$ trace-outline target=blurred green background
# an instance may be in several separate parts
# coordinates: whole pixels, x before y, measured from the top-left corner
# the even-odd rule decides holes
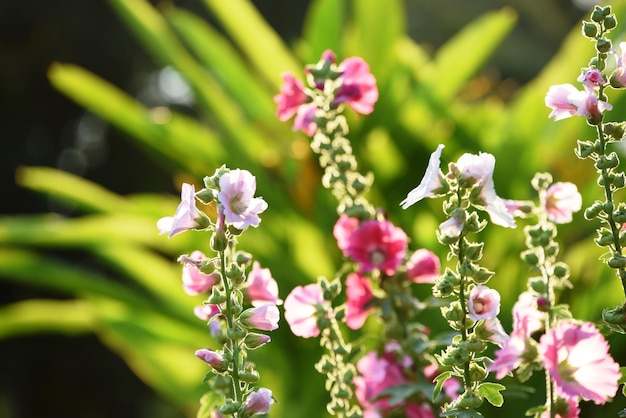
[[[294,286],[314,281],[318,275],[332,276],[341,259],[331,234],[336,217],[332,197],[319,185],[320,171],[304,136],[275,119],[272,98],[278,91],[282,70],[300,74],[303,64],[317,61],[322,51],[331,47],[341,59],[354,55],[365,57],[378,81],[381,97],[372,116],[350,117],[353,144],[363,170],[372,170],[377,180],[369,198],[410,234],[412,248],[427,247],[444,256],[433,233],[441,218],[440,201],[426,201],[404,212],[397,204],[421,178],[429,153],[444,142],[443,162],[454,161],[463,152],[487,151],[496,155],[496,189],[503,198],[533,199],[529,183],[535,171],[550,171],[557,181],[575,181],[587,205],[600,196],[591,166],[573,156],[574,141],[594,134],[583,120],[549,121],[543,99],[549,85],[574,81],[593,53],[593,45],[581,37],[578,22],[593,5],[565,0],[443,0],[436,3],[419,0],[284,0],[78,1],[8,0],[0,4],[0,137],[4,143],[0,157],[0,366],[0,417],[190,417],[196,413],[205,366],[192,355],[195,349],[213,344],[203,323],[194,318],[190,309],[201,300],[183,294],[176,256],[197,249],[209,251],[205,235],[191,232],[169,239],[157,235],[156,220],[175,211],[181,181],[197,183],[221,164],[251,170],[258,178],[258,193],[270,203],[260,228],[245,233],[240,245],[273,271],[283,299]],[[272,417],[324,417],[323,379],[312,367],[320,354],[316,341],[294,338],[283,321],[271,344],[253,353],[265,384],[280,401],[273,409]],[[571,265],[575,289],[561,296],[581,319],[598,320],[601,308],[622,302],[618,281],[596,259],[602,253],[593,244],[594,227],[577,214],[574,224],[561,228],[562,258]],[[484,265],[498,272],[492,283],[503,295],[503,324],[510,330],[510,308],[529,276],[517,257],[523,245],[522,231],[490,227],[483,236],[487,242]],[[486,416],[521,416],[520,411],[542,402],[542,376],[537,376],[537,395],[512,386],[502,410],[483,408]],[[624,97],[611,91],[612,119],[624,119]],[[626,365],[623,337],[611,336],[612,353]],[[424,318],[435,333],[446,330],[436,311]],[[612,416],[626,404],[620,396],[601,416]],[[598,408],[584,405],[582,417],[600,417]],[[623,1],[615,3],[618,20],[626,23]],[[624,40],[622,25],[612,38]],[[369,321],[368,330],[377,331],[376,320]],[[429,289],[416,290],[425,297]]]

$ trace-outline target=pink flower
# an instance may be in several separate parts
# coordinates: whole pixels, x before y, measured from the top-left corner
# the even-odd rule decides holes
[[[342,214],[336,223],[333,229],[333,234],[337,241],[338,248],[345,252],[350,243],[350,237],[353,232],[358,228],[359,224],[359,220],[356,218],[350,217],[344,214]]]
[[[266,331],[274,330],[278,328],[279,312],[278,308],[274,305],[267,304],[247,309],[241,313],[240,318],[242,325],[248,327]]]
[[[317,325],[317,313],[325,304],[322,288],[317,284],[311,284],[304,286],[296,286],[287,297],[284,304],[284,315],[294,335],[306,338],[315,337],[319,335],[320,331]]]
[[[621,42],[620,44],[621,56],[616,53],[617,57],[617,66],[615,70],[611,76],[611,85],[617,88],[626,87],[626,67],[624,64],[626,60],[626,42]]]
[[[281,121],[285,121],[291,118],[297,111],[299,107],[306,102],[307,98],[302,81],[298,80],[290,73],[282,73],[283,83],[280,88],[281,93],[275,96],[274,100],[278,107],[277,111],[277,115]]]
[[[575,324],[567,321],[561,321],[541,337],[538,348],[542,358],[544,367],[550,374],[555,383],[557,393],[567,399],[580,397],[586,400],[591,400],[598,404],[603,404],[610,398],[614,397],[617,391],[621,375],[618,364],[614,361],[608,352],[608,343],[592,323]]]
[[[208,321],[215,316],[221,313],[221,311],[217,305],[213,304],[205,304],[207,305],[197,306],[194,309],[194,315],[198,318],[202,320]]]
[[[541,204],[547,212],[548,219],[552,222],[559,224],[568,223],[572,221],[572,214],[580,210],[582,206],[582,198],[575,184],[567,182],[557,182],[550,186],[541,200]]]
[[[307,136],[313,136],[317,128],[316,116],[317,110],[317,104],[312,103],[302,105],[298,108],[296,116],[294,122],[293,130],[303,130]]]
[[[419,403],[421,404],[413,403],[407,403],[404,407],[404,413],[407,418],[435,418],[432,408],[428,403]]]
[[[547,314],[537,309],[537,298],[532,292],[527,291],[520,294],[517,301],[513,307],[513,328],[514,332],[519,330],[525,336],[529,337],[535,332],[540,330],[544,327],[543,323]]]
[[[600,88],[598,87],[606,83],[603,77],[601,72],[597,69],[593,68],[589,68],[582,72],[580,76],[576,80],[584,84],[585,88],[591,90]]]
[[[359,329],[363,326],[369,312],[372,308],[367,306],[374,298],[371,284],[368,278],[354,273],[347,276],[345,284],[347,298],[346,307],[346,316],[345,320],[348,327],[354,330]]]
[[[571,398],[567,400],[558,397],[556,404],[555,411],[557,413],[553,416],[556,418],[578,418],[580,413],[580,409],[578,404],[578,400],[574,398]],[[550,418],[550,414],[547,410],[541,414],[540,418]]]
[[[342,72],[341,80],[341,84],[333,101],[334,104],[346,103],[349,106],[356,112],[363,114],[370,114],[373,110],[374,105],[378,99],[378,91],[375,78],[370,72],[368,64],[361,57],[351,57],[344,60],[337,68]]]
[[[272,395],[272,391],[266,388],[259,388],[258,390],[249,394],[246,400],[245,405],[245,409],[248,415],[265,414],[269,412],[271,406],[274,402]]]
[[[496,378],[501,379],[508,374],[520,366],[523,360],[522,356],[526,353],[527,336],[520,332],[516,332],[514,331],[509,338],[501,348],[494,353],[496,357],[493,363],[487,367],[489,371],[496,371]]]
[[[570,84],[563,84],[551,86],[545,98],[545,105],[553,110],[548,116],[556,121],[574,116],[598,116],[606,110],[611,110],[613,106],[603,101],[599,101],[594,92],[587,89],[580,91]]]
[[[493,174],[495,167],[495,157],[491,154],[482,152],[477,155],[467,153],[462,155],[457,162],[456,165],[460,172],[463,179],[473,179],[479,184],[480,190],[479,195],[483,202],[483,205],[493,223],[505,227],[513,228],[516,226],[514,219],[507,209],[504,200],[496,195],[493,179]]]
[[[160,218],[157,223],[157,226],[160,231],[160,234],[169,233],[168,237],[170,238],[177,234],[199,226],[196,219],[201,216],[195,205],[195,186],[183,182],[181,193],[181,202],[177,208],[174,216]]]
[[[419,249],[413,253],[407,262],[406,266],[408,279],[416,283],[421,283],[434,284],[435,278],[440,275],[440,261],[436,254],[426,249]]]
[[[359,227],[350,234],[349,242],[344,252],[359,263],[361,273],[368,272],[374,269],[380,269],[389,275],[393,274],[404,258],[406,251],[408,238],[402,229],[394,226],[390,221],[367,220],[361,223]]]
[[[407,196],[400,204],[403,209],[405,209],[426,197],[434,197],[434,190],[442,186],[439,177],[440,158],[442,150],[445,146],[441,143],[431,155],[425,174],[418,186],[409,192]]]
[[[458,216],[453,216],[439,225],[439,231],[442,235],[446,237],[453,238],[458,237],[461,233],[463,229],[464,225],[464,221]]]
[[[491,341],[500,347],[503,347],[509,339],[509,337],[504,330],[500,321],[496,316],[484,320],[483,324],[485,336]]]
[[[258,227],[260,220],[259,214],[266,210],[268,205],[262,198],[255,198],[254,194],[256,190],[256,179],[248,170],[235,169],[222,174],[219,180],[219,184],[220,190],[218,194],[218,200],[222,207],[226,222],[236,228],[242,230],[249,226]]]
[[[388,403],[388,396],[380,398],[379,395],[385,390],[391,387],[406,383],[401,365],[396,362],[390,353],[386,353],[380,358],[374,350],[363,357],[358,361],[356,366],[359,373],[354,379],[355,393],[358,401],[364,409],[364,416],[369,416],[374,417],[381,410],[386,410],[392,408]]]
[[[500,308],[500,296],[498,292],[483,285],[478,285],[471,290],[468,303],[469,313],[469,317],[474,320],[479,320],[492,318],[498,315]]]
[[[248,285],[246,289],[247,296],[250,299],[253,306],[258,306],[264,304],[278,305],[283,303],[278,296],[278,286],[276,281],[272,276],[270,270],[266,268],[261,268],[260,264],[256,261],[255,261],[247,279]]]
[[[207,257],[200,251],[194,251],[189,258],[190,262],[185,262],[183,266],[182,279],[184,292],[192,296],[204,293],[211,289],[217,280],[215,273],[207,274],[201,272],[197,265]]]
[[[206,349],[200,349],[195,352],[195,354],[197,357],[205,362],[212,367],[217,371],[221,372],[225,371],[228,367],[228,363],[225,361],[221,355],[213,351]]]

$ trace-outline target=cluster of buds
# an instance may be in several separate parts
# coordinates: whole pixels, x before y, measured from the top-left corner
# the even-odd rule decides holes
[[[207,257],[200,251],[180,256],[179,260],[183,265],[183,290],[191,295],[208,294],[203,306],[197,306],[194,312],[199,319],[206,321],[213,337],[222,346],[213,350],[205,348],[196,351],[195,355],[211,367],[203,380],[211,385],[211,391],[222,395],[223,401],[222,405],[204,404],[198,417],[232,415],[237,418],[247,418],[254,415],[267,413],[274,401],[270,389],[256,387],[260,377],[253,363],[248,360],[248,351],[261,347],[270,341],[270,336],[257,331],[272,331],[278,327],[279,313],[277,306],[281,302],[278,296],[278,286],[268,269],[263,269],[257,261],[253,263],[251,255],[236,249],[237,239],[249,226],[256,227],[260,224],[259,214],[267,209],[267,204],[261,197],[255,197],[256,183],[254,176],[245,170],[230,170],[222,165],[213,176],[204,177],[205,187],[196,193],[193,185],[183,184],[180,203],[174,216],[162,218],[156,223],[162,233],[169,233],[170,237],[191,229],[210,232],[210,247],[216,253],[216,257]],[[217,216],[215,222],[197,208],[196,202],[206,205],[215,205]]]

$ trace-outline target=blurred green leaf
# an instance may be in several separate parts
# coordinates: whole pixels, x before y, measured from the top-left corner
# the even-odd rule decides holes
[[[347,6],[345,0],[314,0],[310,5],[303,26],[303,38],[307,45],[307,56],[310,62],[316,62],[325,50],[330,49],[339,57],[343,56],[341,41],[343,40],[343,34],[345,27],[345,13]]]

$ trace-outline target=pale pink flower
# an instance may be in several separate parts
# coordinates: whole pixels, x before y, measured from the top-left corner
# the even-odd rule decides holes
[[[547,213],[548,219],[552,222],[559,224],[567,223],[571,222],[573,213],[579,211],[582,206],[582,198],[575,184],[567,182],[557,182],[550,186],[541,200],[541,204]]]
[[[337,221],[333,229],[333,234],[337,241],[338,248],[344,252],[350,243],[350,237],[353,232],[358,228],[359,224],[359,219],[342,214]]]
[[[463,179],[473,178],[479,185],[480,189],[479,195],[484,204],[484,207],[493,223],[502,226],[512,228],[516,227],[514,219],[508,211],[504,201],[496,195],[493,179],[493,174],[495,167],[495,158],[492,154],[480,152],[478,155],[466,153],[461,156],[457,162],[456,165],[460,172]]]
[[[380,397],[381,393],[388,388],[406,383],[401,365],[396,362],[390,353],[385,353],[381,358],[374,350],[365,355],[358,361],[356,366],[359,373],[353,380],[355,387],[355,394],[358,401],[364,409],[364,416],[373,417],[379,416],[380,412],[391,408],[388,402],[388,396],[384,397]]]
[[[216,370],[220,372],[224,371],[228,368],[228,364],[221,355],[213,351],[206,349],[200,349],[195,352],[195,354],[197,357],[205,362]]]
[[[225,216],[225,222],[238,229],[242,230],[250,226],[257,227],[261,221],[259,214],[266,210],[268,206],[266,202],[261,197],[254,197],[256,189],[256,179],[248,170],[234,169],[222,174],[219,180],[219,184],[220,190],[218,194],[218,198],[219,202],[223,208],[223,212]]]
[[[274,401],[271,390],[266,388],[259,388],[258,390],[249,394],[246,400],[245,405],[245,409],[248,415],[245,416],[259,414],[265,414],[269,412],[270,408]]]
[[[281,93],[275,96],[274,100],[277,105],[277,115],[281,121],[286,121],[295,115],[300,105],[304,104],[307,100],[302,81],[298,80],[290,73],[282,73],[283,83],[280,88]]]
[[[522,356],[526,353],[527,348],[526,346],[528,339],[521,331],[515,332],[515,330],[501,348],[495,351],[496,358],[492,364],[488,366],[487,370],[492,371],[496,371],[496,378],[501,379],[508,374],[520,366],[523,360]]]
[[[372,308],[366,305],[374,299],[371,282],[368,278],[352,272],[346,279],[346,294],[347,298],[346,305],[346,312],[345,322],[348,327],[355,330],[362,327],[368,315]]]
[[[506,199],[502,199],[507,211],[511,216],[516,217],[527,217],[531,213],[532,209],[532,202],[526,201],[514,200]]]
[[[616,53],[617,57],[617,66],[615,70],[611,76],[611,85],[618,87],[626,87],[626,64],[625,66],[626,58],[626,42],[622,42],[618,45],[620,45],[621,55]]]
[[[455,238],[461,235],[464,225],[464,221],[458,216],[453,216],[443,222],[439,226],[439,230],[442,235],[451,238]]]
[[[576,398],[570,398],[566,400],[561,398],[559,398],[556,403],[555,412],[554,418],[579,418],[580,411],[578,399]],[[540,418],[551,418],[549,411],[545,411],[541,414]]]
[[[244,338],[244,342],[245,346],[249,349],[255,349],[260,347],[270,342],[271,340],[270,336],[264,334],[256,333],[249,332]]]
[[[247,282],[246,293],[253,306],[258,306],[264,304],[280,305],[283,301],[279,299],[278,290],[278,285],[268,268],[262,268],[256,260],[253,264],[252,269],[248,275]]]
[[[471,290],[468,302],[469,317],[474,320],[479,320],[491,318],[497,316],[500,310],[500,294],[495,289],[491,289],[483,285],[478,285]]]
[[[595,68],[589,68],[582,72],[580,76],[576,79],[584,85],[586,89],[592,90],[597,89],[606,82],[603,77],[601,72]]]
[[[483,325],[485,330],[483,331],[488,339],[500,347],[503,347],[506,343],[510,337],[506,333],[499,319],[495,316],[484,320]]]
[[[195,251],[189,256],[189,260],[194,262],[185,262],[183,266],[182,279],[184,292],[192,296],[204,293],[211,289],[217,280],[215,273],[207,274],[203,273],[198,267],[199,263],[207,257],[200,251]]]
[[[308,136],[313,136],[317,128],[316,116],[317,110],[317,104],[312,103],[302,105],[298,108],[294,122],[293,129],[294,131],[301,130]]]
[[[407,277],[415,283],[419,283],[434,284],[436,277],[440,275],[440,261],[438,256],[431,251],[424,249],[418,249],[410,257],[406,264]]]
[[[538,348],[541,355],[544,367],[550,374],[555,383],[557,393],[564,398],[580,398],[590,400],[597,404],[603,404],[610,398],[614,397],[618,389],[621,376],[619,366],[612,358],[608,352],[608,343],[592,323],[575,324],[567,321],[561,321],[541,337]]]
[[[543,329],[546,315],[545,313],[538,310],[537,305],[537,298],[532,292],[528,291],[521,293],[513,307],[513,328],[514,332],[518,330],[522,332],[523,335],[529,337],[537,331]]]
[[[400,228],[395,226],[390,221],[366,220],[360,224],[360,226],[350,234],[349,242],[344,251],[345,254],[351,257],[359,263],[361,273],[368,272],[374,269],[379,269],[389,275],[393,274],[401,263],[405,255],[408,243],[408,239],[404,231]]]
[[[342,73],[340,86],[333,101],[334,104],[346,103],[350,107],[356,112],[363,114],[370,114],[373,110],[374,105],[378,99],[378,91],[375,78],[370,72],[369,66],[361,57],[349,57],[339,64],[338,69]]]
[[[580,91],[570,84],[563,84],[551,86],[545,98],[545,105],[553,110],[548,116],[556,121],[574,116],[597,116],[607,110],[612,110],[612,105],[603,101],[598,100],[595,93],[591,90],[586,90]]]
[[[317,284],[311,284],[304,286],[296,286],[290,293],[285,300],[284,307],[284,316],[290,327],[294,335],[306,338],[315,337],[319,335],[320,331],[317,325],[317,311],[323,309],[325,304],[322,288]]]
[[[199,319],[207,321],[221,313],[221,311],[217,305],[213,304],[205,304],[207,305],[196,306],[194,309],[194,315]]]
[[[157,223],[157,226],[160,231],[160,234],[169,233],[168,236],[170,238],[177,234],[199,226],[197,220],[201,216],[195,205],[195,186],[183,182],[181,192],[181,202],[177,208],[174,216],[160,218]]]
[[[419,185],[408,193],[407,196],[400,204],[403,209],[407,209],[410,206],[427,197],[434,197],[434,191],[442,185],[439,177],[440,169],[440,159],[442,150],[446,145],[440,144],[435,151],[431,154],[425,174]]]
[[[241,313],[240,318],[242,325],[248,327],[266,331],[274,330],[278,328],[279,312],[278,308],[274,305],[267,304],[247,309]]]

